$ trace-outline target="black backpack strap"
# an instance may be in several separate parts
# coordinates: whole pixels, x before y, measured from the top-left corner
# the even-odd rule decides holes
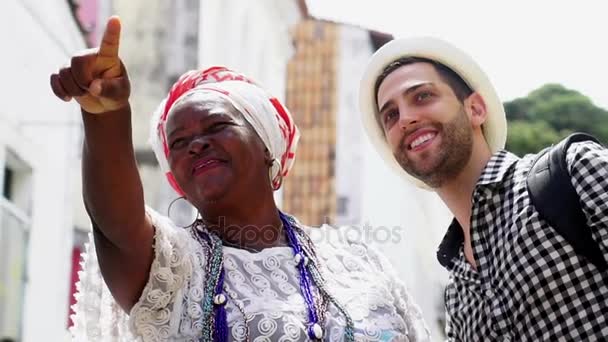
[[[559,143],[540,152],[533,163],[526,180],[531,201],[542,218],[570,243],[576,253],[585,257],[599,269],[603,271],[608,269],[608,264],[598,244],[593,238],[590,230],[587,225],[585,216],[582,210],[579,197],[571,182],[571,177],[567,167],[566,154],[569,146],[573,143],[584,141],[591,141],[599,143],[594,137],[583,133],[574,133]]]

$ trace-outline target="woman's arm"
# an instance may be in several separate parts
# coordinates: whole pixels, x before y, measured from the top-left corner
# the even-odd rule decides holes
[[[137,301],[147,281],[153,256],[153,245],[154,229],[145,212],[142,186],[134,155],[131,133],[131,112],[129,104],[130,85],[126,71],[118,55],[120,32],[121,26],[118,18],[114,17],[109,20],[98,51],[91,51],[72,57],[70,66],[51,76],[51,86],[55,94],[65,101],[75,99],[81,106],[84,125],[83,159],[82,163],[84,203],[93,224],[97,254],[102,275],[115,300],[127,313]]]

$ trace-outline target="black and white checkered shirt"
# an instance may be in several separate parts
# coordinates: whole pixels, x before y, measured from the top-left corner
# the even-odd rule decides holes
[[[521,159],[505,151],[500,151],[493,156],[482,173],[473,194],[471,224],[471,237],[474,257],[478,264],[476,272],[464,258],[462,229],[455,219],[451,225],[439,248],[438,259],[450,272],[450,280],[445,293],[447,316],[446,332],[449,341],[608,341],[608,272],[601,272],[583,257],[578,255],[562,236],[544,222],[531,204],[526,185],[526,176],[534,159],[532,154]],[[590,141],[572,144],[567,153],[567,160],[572,182],[581,199],[583,209],[595,240],[608,258],[608,150]]]

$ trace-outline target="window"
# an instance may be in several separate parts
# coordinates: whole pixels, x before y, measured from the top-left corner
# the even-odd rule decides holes
[[[349,198],[345,196],[338,196],[337,201],[337,215],[341,216],[345,216],[348,214],[348,210]]]
[[[24,292],[26,282],[25,261],[27,253],[27,245],[30,225],[31,169],[13,153],[9,151],[3,151],[2,156],[6,158],[0,159],[0,168],[3,192],[0,198],[0,339],[7,339],[20,340]]]

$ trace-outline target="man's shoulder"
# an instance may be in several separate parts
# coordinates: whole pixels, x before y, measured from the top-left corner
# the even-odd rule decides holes
[[[580,141],[582,142],[577,142],[570,145],[566,152],[566,162],[571,173],[572,169],[578,167],[583,167],[591,163],[596,164],[601,164],[608,165],[608,151],[605,146],[593,141]]]
[[[504,155],[502,158],[502,169],[501,173],[497,178],[497,191],[516,191],[520,186],[525,185],[525,180],[528,173],[538,154],[527,154],[521,157],[509,151],[504,151]]]
[[[507,173],[503,180],[503,191],[513,190],[523,194],[528,192],[523,189],[529,189],[530,184],[535,179],[529,179],[534,172],[538,173],[543,169],[550,168],[555,177],[558,177],[559,171],[562,170],[568,173],[567,177],[578,178],[582,175],[589,177],[595,177],[594,173],[601,169],[608,171],[608,150],[602,145],[590,140],[585,140],[571,143],[564,148],[557,145],[550,146],[536,153],[529,153],[516,160],[512,165],[511,172]],[[566,162],[561,166],[555,164],[557,159],[562,159],[561,163]],[[548,156],[548,158],[543,158],[543,156]]]

